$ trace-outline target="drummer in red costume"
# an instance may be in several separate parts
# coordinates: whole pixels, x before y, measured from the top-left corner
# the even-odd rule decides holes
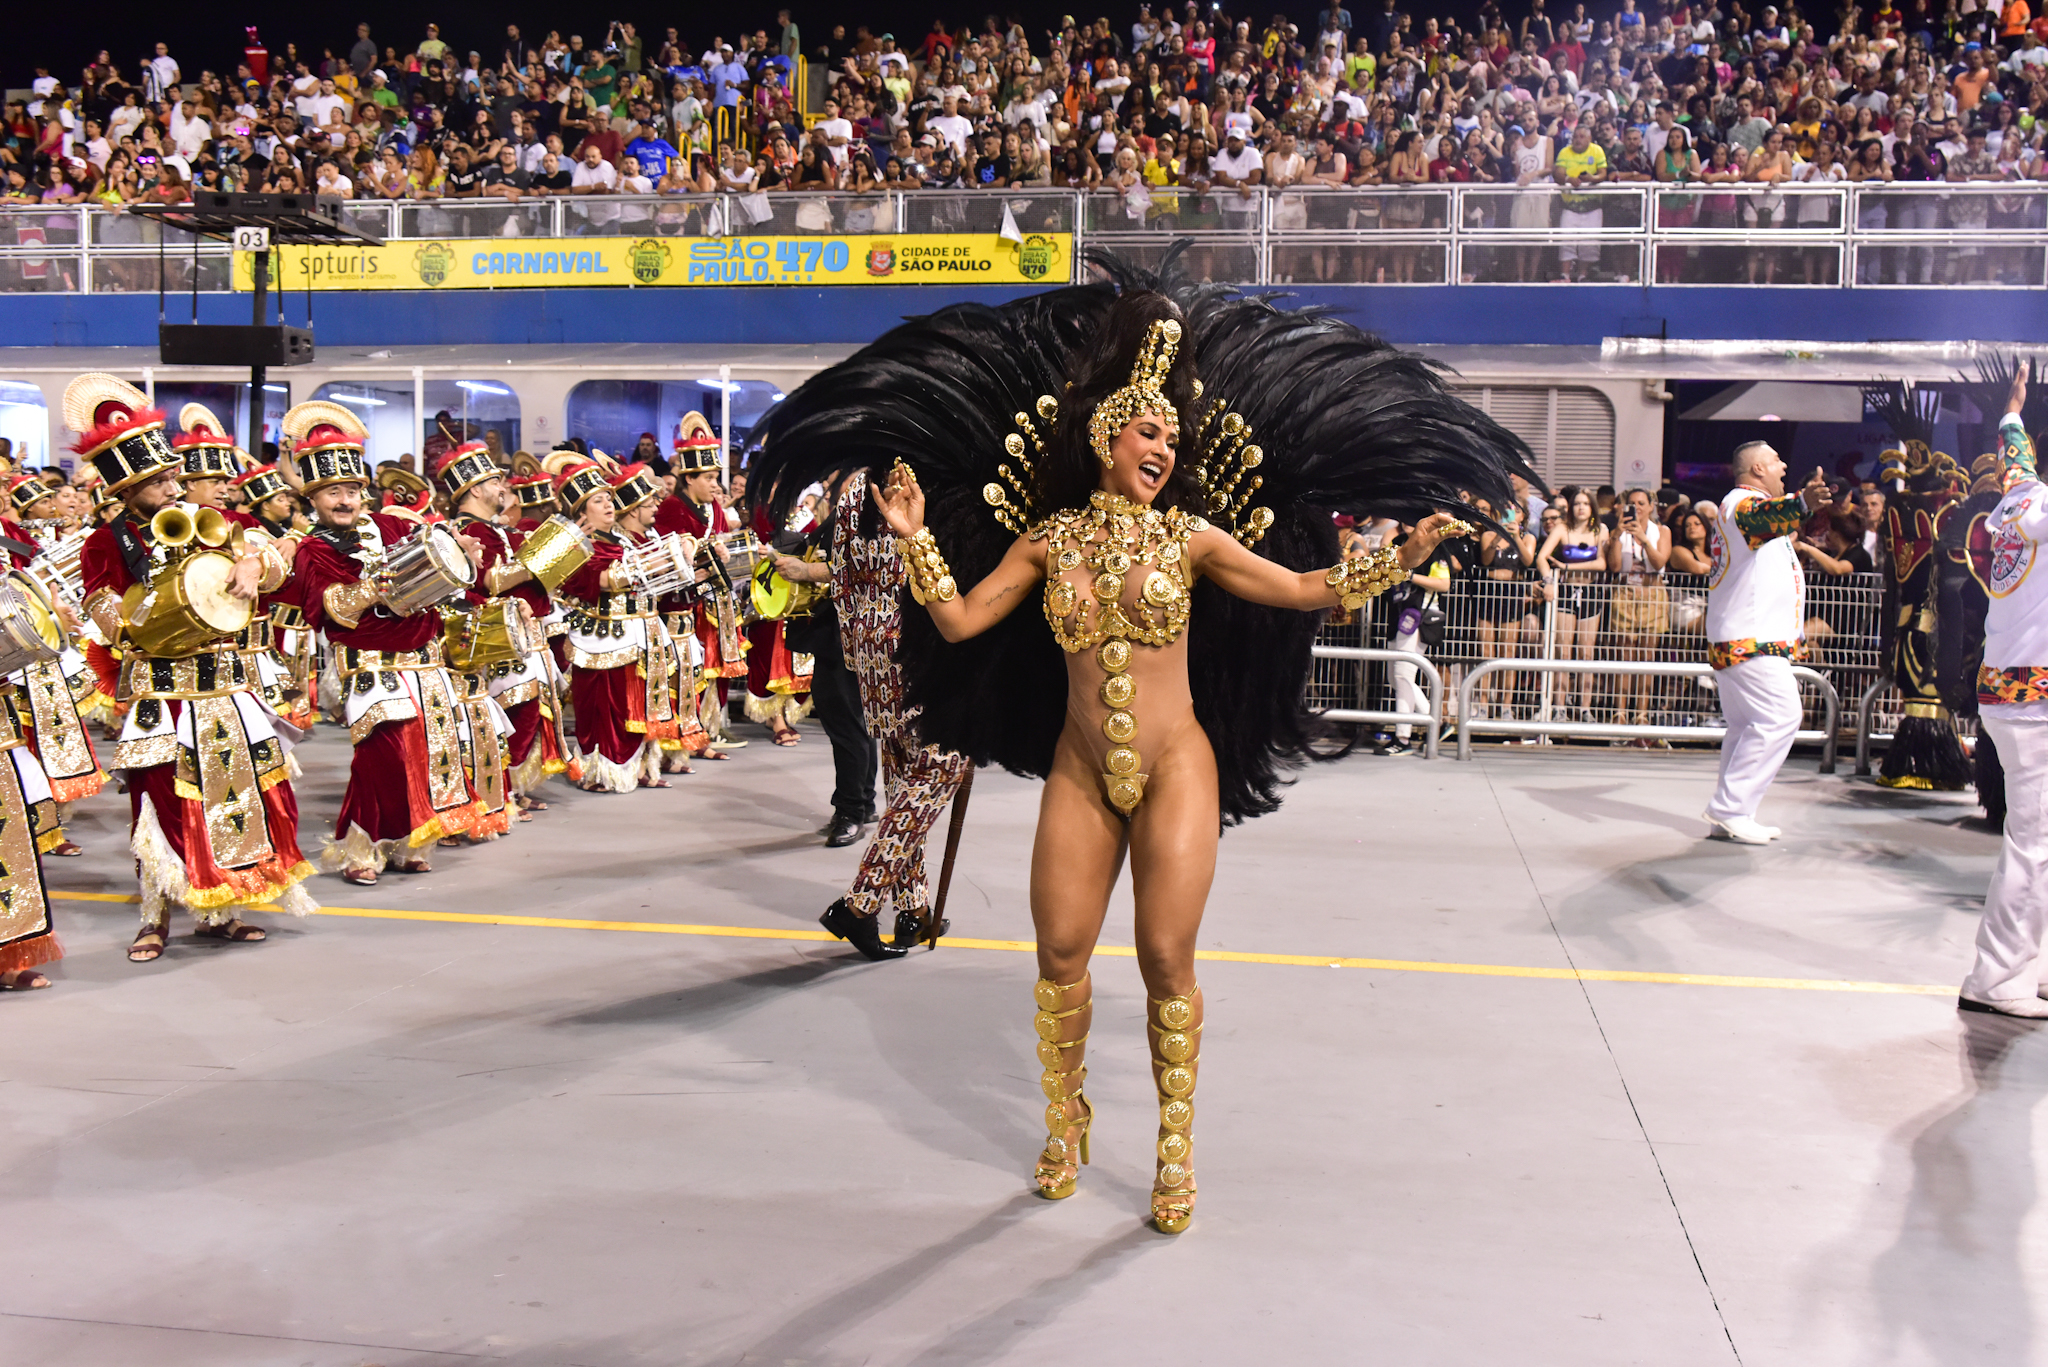
[[[184,494],[187,502],[221,511],[230,521],[291,543],[280,548],[288,564],[302,534],[295,531],[271,532],[253,514],[229,506],[228,491],[237,487],[246,456],[238,450],[216,416],[204,404],[188,403],[178,413],[181,432],[171,441],[182,462]],[[303,692],[295,691],[292,673],[276,648],[276,635],[272,614],[280,595],[265,595],[254,618],[236,642],[245,655],[259,696],[275,715],[302,730],[313,723]],[[289,600],[289,585],[282,596]]]
[[[15,685],[20,739],[41,765],[57,808],[58,825],[68,823],[70,804],[101,792],[106,780],[80,711],[79,696],[96,701],[100,691],[82,654],[68,646],[57,659],[31,665],[9,677]],[[47,570],[41,559],[49,548],[42,537],[67,538],[63,526],[67,491],[18,471],[0,478],[7,492],[8,519],[0,520],[0,534],[14,568]],[[65,599],[68,589],[49,583],[50,572],[39,576],[40,595],[69,633],[80,630],[80,621]],[[66,837],[53,842],[45,852],[66,857],[82,856],[84,848]],[[72,672],[84,672],[83,688],[73,687]]]
[[[136,962],[160,958],[168,941],[170,905],[184,904],[198,920],[197,936],[230,942],[261,940],[265,932],[236,918],[235,908],[273,903],[298,916],[316,909],[300,883],[313,872],[296,845],[297,809],[283,748],[252,688],[246,662],[228,634],[218,635],[190,653],[151,655],[132,639],[141,606],[164,610],[164,580],[177,574],[176,548],[157,541],[151,519],[178,503],[180,461],[164,437],[164,414],[148,408],[142,394],[113,376],[89,373],[68,385],[63,401],[65,422],[84,435],[74,449],[91,460],[124,510],[86,540],[80,559],[87,614],[122,653],[119,698],[130,705],[113,761],[125,772],[133,817],[131,843],[140,878],[142,927],[128,954]],[[249,601],[283,586],[289,572],[279,546],[254,533],[237,549],[224,592]]]
[[[304,731],[318,722],[314,638],[288,585],[282,593],[267,596],[260,605],[269,623],[270,649],[257,656],[259,690],[267,703],[286,721]],[[230,519],[247,528],[259,530],[274,538],[298,541],[308,530],[296,515],[293,493],[276,465],[247,466],[232,482],[241,495],[242,507],[227,510]]]
[[[315,400],[290,409],[282,424],[300,465],[303,491],[313,508],[317,527],[300,545],[295,565],[296,595],[309,626],[326,634],[342,691],[343,712],[354,746],[349,782],[322,863],[356,885],[373,885],[387,864],[409,874],[431,871],[426,846],[474,830],[481,814],[462,759],[464,716],[442,658],[440,614],[431,609],[398,616],[387,607],[383,579],[389,555],[411,538],[431,533],[417,522],[367,510],[364,501],[369,479],[363,456],[367,433],[355,415],[335,404]],[[462,548],[473,564],[481,549],[466,537]]]
[[[749,644],[746,716],[770,729],[774,743],[785,747],[800,743],[796,723],[811,711],[812,658],[792,652],[786,642],[784,621],[780,618],[753,622],[746,628]],[[771,547],[779,531],[768,510],[765,495],[750,524],[762,546]],[[806,514],[792,531],[809,531],[817,524]]]
[[[732,748],[740,744],[726,736],[725,714],[728,680],[747,675],[747,637],[740,629],[733,595],[721,590],[694,596],[694,602],[684,598],[665,598],[662,607],[692,680],[693,710],[706,735],[706,749],[695,751],[711,759],[726,758],[720,751],[709,749],[709,741]],[[708,536],[738,529],[728,509],[719,501],[720,443],[702,414],[693,412],[683,416],[671,466],[677,491],[658,506],[654,528],[659,533],[677,532],[701,541]]]
[[[512,500],[503,473],[482,441],[466,443],[443,456],[435,471],[449,502],[456,527],[482,547],[476,584],[464,598],[478,612],[496,603],[519,603],[538,635],[540,621],[552,610],[546,591],[514,555],[525,535],[502,524],[501,517]],[[509,792],[524,821],[526,811],[547,808],[535,795],[548,776],[570,770],[561,732],[561,709],[548,653],[544,648],[523,654],[519,660],[494,663],[485,671],[488,693],[505,715],[508,729],[504,754]]]
[[[597,462],[565,460],[549,457],[556,469],[558,503],[580,515],[590,531],[595,553],[560,586],[568,607],[571,688],[586,791],[625,792],[637,787],[670,787],[661,774],[661,754],[683,746],[681,661],[648,587],[623,560],[626,547],[650,542],[658,489],[649,467],[635,463],[610,478]]]

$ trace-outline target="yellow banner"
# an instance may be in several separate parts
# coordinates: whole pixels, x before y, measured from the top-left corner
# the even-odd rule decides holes
[[[1071,272],[1072,234],[1027,234],[1020,243],[994,235],[928,234],[850,236],[783,236],[429,240],[393,242],[381,247],[282,246],[273,251],[271,289],[395,290],[618,286],[924,284],[950,282],[1001,284],[1065,283]],[[234,289],[252,289],[254,255],[237,252],[234,258]]]

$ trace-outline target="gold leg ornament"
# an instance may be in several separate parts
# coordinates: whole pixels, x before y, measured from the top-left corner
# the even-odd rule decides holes
[[[1063,1040],[1068,1020],[1089,1011],[1092,1003],[1092,979],[1086,974],[1078,983],[1062,986],[1042,977],[1033,988],[1038,1009],[1033,1023],[1040,1040],[1036,1050],[1043,1069],[1041,1086],[1046,1098],[1045,1119],[1049,1136],[1034,1173],[1040,1195],[1051,1200],[1064,1199],[1075,1192],[1079,1166],[1089,1163],[1089,1134],[1093,1110],[1081,1091],[1085,1079],[1084,1046],[1088,1036],[1088,1019],[1078,1021],[1082,1033],[1070,1040]],[[1070,994],[1079,991],[1078,1003],[1069,1007]],[[1069,1058],[1068,1050],[1081,1050]]]
[[[1198,986],[1192,993],[1161,999],[1148,999],[1152,1014],[1148,1022],[1153,1066],[1161,1110],[1157,1152],[1158,1162],[1151,1204],[1154,1225],[1163,1233],[1177,1234],[1189,1227],[1196,1197],[1194,1174],[1190,1171],[1192,1104],[1198,1069],[1202,1016]]]

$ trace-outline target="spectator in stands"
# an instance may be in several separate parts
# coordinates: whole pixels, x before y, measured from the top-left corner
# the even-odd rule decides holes
[[[1605,605],[1602,577],[1606,562],[1609,533],[1598,519],[1593,491],[1580,486],[1563,486],[1559,491],[1560,508],[1569,510],[1569,520],[1562,516],[1545,537],[1537,556],[1537,567],[1554,584],[1556,595],[1556,645],[1559,659],[1594,659]],[[1597,675],[1586,673],[1578,676],[1579,704],[1575,720],[1593,723]],[[1572,692],[1571,676],[1559,676],[1563,699],[1569,704]]]

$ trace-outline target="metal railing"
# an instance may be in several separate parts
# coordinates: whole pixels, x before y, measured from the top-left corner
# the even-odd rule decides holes
[[[1488,675],[1506,670],[1637,676],[1711,678],[1712,666],[1702,663],[1523,660],[1488,661],[1466,674],[1460,686],[1457,758],[1462,761],[1470,760],[1472,732],[1533,736],[1563,735],[1596,739],[1630,739],[1703,741],[1723,739],[1726,725],[1687,727],[1550,720],[1520,721],[1475,717],[1470,695],[1478,683]],[[1796,680],[1812,685],[1819,695],[1824,715],[1820,727],[1795,732],[1795,742],[1819,743],[1823,749],[1819,770],[1823,774],[1835,773],[1840,714],[1839,694],[1825,676],[1810,667],[1796,664],[1791,671]]]
[[[1538,742],[1567,737],[1649,745],[1714,741],[1722,733],[1718,694],[1707,658],[1704,579],[1677,573],[1635,577],[1577,570],[1550,579],[1529,571],[1500,571],[1502,578],[1461,576],[1431,604],[1442,615],[1423,659],[1446,680],[1440,720],[1470,734],[1507,735]],[[1839,699],[1860,698],[1860,719],[1882,674],[1881,575],[1815,576],[1806,580],[1804,690],[1802,738],[1833,750],[1824,737],[1848,723]],[[1374,705],[1397,690],[1389,662],[1413,663],[1416,655],[1386,650],[1401,606],[1387,594],[1355,613],[1338,612],[1324,625],[1315,650],[1305,704],[1329,719],[1376,725],[1425,724],[1416,713]]]
[[[1450,185],[1233,191],[1147,186],[1130,192],[1060,189],[827,192],[782,189],[746,194],[352,201],[343,210],[349,224],[395,242],[483,238],[996,233],[1010,223],[1022,234],[1057,232],[1116,249],[1143,264],[1158,260],[1177,237],[1191,239],[1187,262],[1197,277],[1239,284],[1547,285],[1570,278],[1622,284],[2048,289],[2048,182],[2005,184],[1615,184],[1577,192],[1554,186]],[[160,225],[112,207],[83,204],[0,207],[0,292],[91,293],[193,288],[224,291],[230,285],[227,247],[203,243],[196,253],[182,233],[159,243]]]
[[[1316,661],[1374,662],[1414,667],[1427,686],[1427,707],[1421,712],[1365,708],[1364,687],[1360,688],[1359,707],[1326,707],[1317,714],[1325,720],[1342,724],[1382,724],[1398,726],[1421,726],[1424,731],[1424,753],[1429,760],[1437,757],[1443,721],[1444,688],[1441,672],[1427,657],[1413,652],[1379,648],[1332,645],[1319,641],[1312,648],[1312,659]]]

